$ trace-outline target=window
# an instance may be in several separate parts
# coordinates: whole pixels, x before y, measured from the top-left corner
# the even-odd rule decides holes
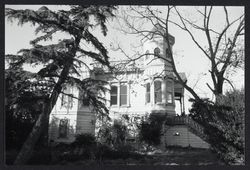
[[[61,119],[59,125],[59,138],[67,138],[68,123],[68,119]]]
[[[170,92],[168,92],[167,95],[167,102],[169,103],[173,103],[172,97],[172,93]]]
[[[71,109],[73,106],[73,97],[72,96],[68,96],[68,107]]]
[[[68,89],[64,89],[63,92],[64,93],[66,94],[62,94],[61,101],[61,107],[64,107],[68,109],[69,108],[71,109],[73,106],[73,97],[69,95],[72,95],[72,89],[70,88],[66,88]]]
[[[161,83],[162,85],[161,81],[155,81],[154,83],[154,87],[155,99],[155,103],[162,102],[162,96]]]
[[[125,84],[121,84],[120,87],[120,105],[122,106],[123,105],[127,105],[127,86]]]
[[[111,86],[111,105],[117,105],[118,103],[117,102],[118,88],[117,86]]]
[[[146,51],[146,55],[145,59],[147,60],[149,57],[149,50]]]
[[[166,52],[166,57],[169,58],[170,58],[170,54],[171,54],[169,49],[167,47]]]
[[[62,94],[61,103],[61,107],[70,108],[70,110],[73,106],[73,97],[72,97],[68,95]]]
[[[80,107],[78,108],[83,107],[89,106],[90,102],[89,99],[90,101],[88,94],[87,96],[86,92],[80,92],[79,96],[80,100],[79,103],[81,104],[77,105]]]
[[[160,50],[157,46],[154,50],[154,54],[156,58],[160,53]]]
[[[112,85],[111,88],[111,106],[114,105],[124,106],[128,105],[128,88],[127,84],[123,83],[121,83],[120,86]]]
[[[146,103],[150,103],[150,83],[147,83],[146,86]]]

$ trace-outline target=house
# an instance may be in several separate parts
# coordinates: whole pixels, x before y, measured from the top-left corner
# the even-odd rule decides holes
[[[162,146],[173,145],[188,146],[204,148],[208,148],[209,144],[204,141],[199,133],[196,132],[199,125],[186,116],[175,116],[185,114],[184,101],[184,89],[173,72],[173,69],[170,63],[171,61],[169,54],[172,50],[175,40],[173,36],[169,35],[170,46],[167,45],[166,38],[155,37],[149,42],[144,45],[145,54],[140,59],[134,62],[125,60],[111,63],[120,66],[114,73],[106,70],[96,63],[92,64],[92,71],[83,73],[85,77],[90,77],[97,80],[104,80],[108,82],[107,88],[111,90],[102,95],[106,100],[106,105],[110,112],[110,116],[112,120],[118,119],[122,116],[127,115],[135,121],[148,114],[154,114],[167,117],[169,121],[165,122],[163,127],[164,133],[162,140]],[[49,132],[50,140],[58,142],[73,142],[76,134],[87,133],[96,134],[97,126],[101,122],[97,118],[91,107],[68,96],[61,94],[59,99],[50,116],[50,125]],[[82,94],[74,87],[67,87],[66,92],[77,96]],[[180,113],[176,113],[176,102],[180,103],[179,107]],[[185,73],[179,73],[183,81],[186,81]]]

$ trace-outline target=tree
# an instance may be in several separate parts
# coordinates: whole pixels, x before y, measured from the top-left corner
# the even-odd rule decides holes
[[[207,85],[217,99],[223,92],[223,85],[225,81],[229,82],[232,85],[231,81],[226,77],[226,73],[235,68],[240,67],[244,64],[243,46],[241,36],[244,35],[244,29],[245,27],[244,14],[235,19],[230,19],[228,12],[227,7],[222,8],[225,15],[225,25],[220,30],[216,30],[212,27],[212,23],[217,19],[212,17],[213,7],[204,7],[203,12],[198,8],[196,9],[197,15],[201,15],[202,21],[197,22],[187,18],[181,13],[179,8],[175,6],[168,6],[161,10],[148,6],[138,6],[140,7],[131,6],[129,12],[124,10],[122,18],[125,22],[126,28],[121,30],[126,33],[138,35],[142,37],[141,42],[142,44],[156,36],[160,36],[167,40],[168,47],[170,45],[169,26],[176,26],[188,34],[196,45],[205,55],[210,62],[211,68],[209,71],[213,84],[213,89],[207,82]],[[173,71],[180,83],[192,94],[195,99],[200,100],[200,98],[197,94],[187,83],[182,80],[177,71],[173,53],[170,49],[169,54],[171,60],[167,60],[165,57],[157,56],[172,65]],[[200,31],[206,38],[206,42],[199,42],[199,36],[193,32],[194,29]],[[145,55],[143,54],[136,58],[137,59]]]
[[[107,90],[103,85],[107,82],[95,80],[89,78],[81,80],[79,77],[80,75],[80,69],[83,65],[87,66],[83,58],[84,57],[88,57],[100,63],[106,67],[112,69],[108,60],[109,59],[107,51],[100,41],[90,32],[97,27],[100,27],[103,35],[107,35],[107,28],[105,24],[108,18],[114,16],[113,12],[116,8],[113,6],[78,6],[72,5],[69,10],[50,11],[45,5],[37,10],[16,10],[8,8],[4,11],[6,16],[10,21],[17,19],[20,25],[30,23],[36,26],[36,32],[39,36],[30,42],[34,46],[30,49],[24,49],[20,50],[18,55],[6,55],[6,57],[10,62],[10,67],[14,68],[17,67],[21,68],[25,64],[36,65],[43,66],[36,74],[32,74],[27,77],[33,85],[34,84],[42,80],[42,81],[50,84],[46,98],[42,100],[43,109],[36,121],[36,122],[31,132],[22,147],[14,163],[15,164],[25,164],[29,159],[36,143],[42,132],[46,129],[46,125],[48,122],[48,118],[57,100],[59,95],[67,85],[74,85],[84,92],[84,96],[99,114],[107,114],[108,111],[103,102],[103,99],[96,94],[103,92]],[[42,45],[42,42],[48,41],[54,37],[55,37],[57,32],[62,32],[71,38],[60,40],[58,43],[46,45]],[[92,51],[88,51],[80,46],[81,43],[89,44],[95,49]],[[94,20],[90,17],[93,16]],[[72,96],[72,94],[66,94]]]
[[[230,19],[228,12],[227,7],[223,6],[225,17],[225,24],[219,31],[211,27],[214,18],[211,17],[213,12],[213,6],[209,7],[205,6],[203,11],[197,9],[197,12],[201,14],[203,18],[203,22],[199,25],[187,19],[181,15],[179,11],[176,7],[174,8],[179,17],[180,21],[181,21],[182,25],[178,24],[174,22],[170,21],[185,31],[189,34],[193,41],[198,47],[205,55],[211,64],[211,69],[208,71],[210,72],[213,84],[213,89],[207,82],[207,85],[216,97],[217,100],[223,93],[223,87],[224,81],[228,81],[232,85],[229,79],[226,78],[225,74],[230,68],[234,68],[241,67],[244,61],[244,57],[243,53],[242,44],[239,43],[240,36],[244,35],[245,22],[244,18],[244,14],[243,14],[235,19]],[[194,33],[189,29],[187,25],[189,25],[193,28],[202,31],[206,38],[207,42],[207,47],[202,47],[198,41],[198,37],[195,37]]]

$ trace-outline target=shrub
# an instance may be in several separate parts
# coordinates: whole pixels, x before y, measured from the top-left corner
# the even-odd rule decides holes
[[[162,131],[162,125],[164,121],[165,120],[163,116],[158,115],[154,115],[152,113],[149,117],[144,120],[142,120],[140,125],[139,126],[139,140],[146,143],[150,146],[155,146],[159,145],[161,141]]]
[[[72,144],[76,146],[89,147],[95,145],[96,145],[96,140],[94,135],[86,133],[87,134],[80,134],[76,135],[76,136],[75,140]]]
[[[127,128],[125,124],[120,120],[115,120],[113,125],[109,124],[104,127],[99,131],[99,135],[100,141],[116,148],[120,145],[122,145],[126,142],[125,141],[127,134]]]
[[[235,164],[241,162],[241,165],[244,161],[244,147],[245,143],[244,138],[244,116],[245,112],[244,103],[244,90],[239,91],[227,92],[223,97],[222,95],[216,104],[206,99],[200,102],[198,101],[193,101],[192,109],[190,110],[192,118],[203,126],[209,142],[212,148],[220,157],[224,161],[229,164]]]

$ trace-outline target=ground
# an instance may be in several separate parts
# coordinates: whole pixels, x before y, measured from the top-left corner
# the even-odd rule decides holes
[[[72,165],[94,165],[98,164],[107,165],[223,165],[223,163],[219,161],[219,160],[214,152],[213,154],[210,150],[207,149],[181,148],[171,148],[173,149],[168,149],[164,152],[160,153],[149,153],[141,158],[137,159],[130,158],[126,159],[107,160],[103,160],[100,162],[98,162],[90,160],[79,161],[73,162],[60,162],[61,164]]]
[[[34,157],[33,156],[33,161],[30,162],[30,164],[45,164],[52,165],[50,164],[72,165],[223,165],[223,163],[217,158],[216,154],[211,152],[211,150],[207,149],[182,148],[168,148],[166,151],[162,152],[149,152],[146,154],[138,157],[123,159],[115,159],[93,160],[89,160],[87,159],[75,161],[73,160],[69,161],[62,160],[58,162],[57,160],[56,163],[52,163],[48,160],[44,159],[46,158],[45,153],[41,153],[41,152]],[[7,152],[6,155],[7,160],[10,159],[12,153],[13,156],[13,150],[11,154],[11,152]],[[12,156],[12,162],[14,157]]]

